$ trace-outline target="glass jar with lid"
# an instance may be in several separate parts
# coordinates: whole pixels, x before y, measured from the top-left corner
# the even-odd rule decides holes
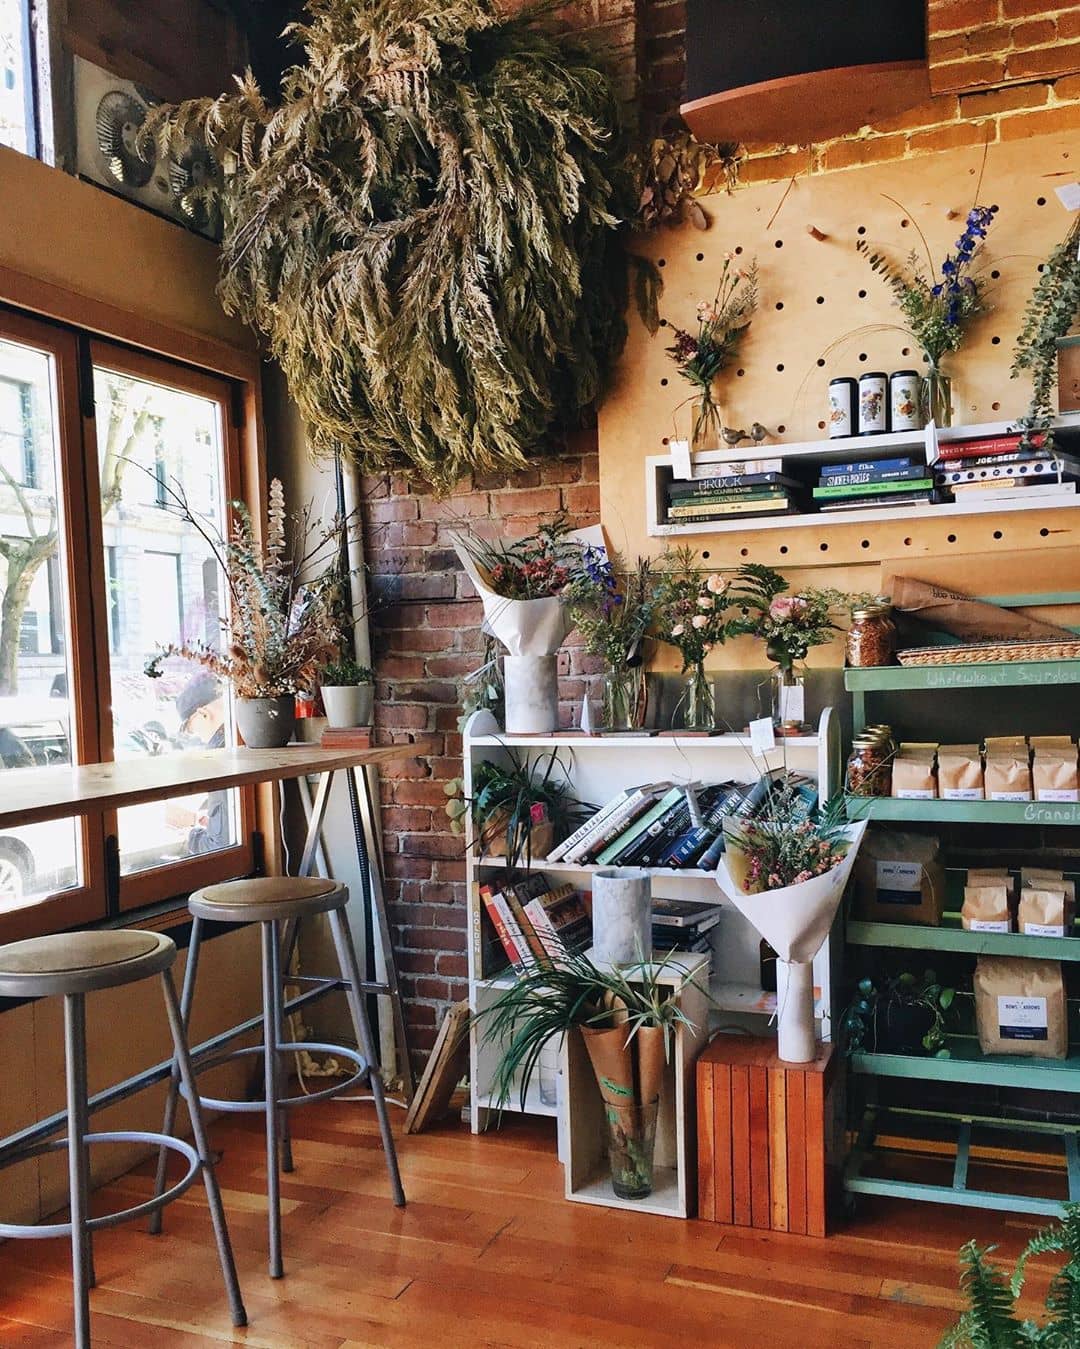
[[[849,795],[867,797],[888,797],[891,793],[891,755],[886,744],[873,735],[862,735],[855,738],[848,758],[845,777],[845,790]]]
[[[896,642],[896,628],[891,616],[891,608],[875,603],[863,606],[853,611],[851,624],[846,639],[846,665],[852,668],[862,668],[888,666],[894,662]]]

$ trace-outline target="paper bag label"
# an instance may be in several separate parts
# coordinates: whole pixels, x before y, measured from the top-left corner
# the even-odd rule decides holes
[[[1032,923],[1028,922],[1023,925],[1023,934],[1028,935],[1054,937],[1065,937],[1065,927],[1061,925]]]
[[[922,864],[893,861],[877,861],[876,866],[876,898],[878,903],[901,905],[919,905],[921,900]]]
[[[984,791],[979,788],[946,788],[941,793],[942,799],[951,800],[984,800]]]
[[[899,789],[895,794],[897,799],[934,799],[934,793],[932,790],[920,789]]]
[[[1039,997],[1028,998],[998,995],[998,1018],[1000,1039],[1043,1041],[1048,1040],[1047,998]]]
[[[972,931],[995,932],[1001,932],[1008,933],[1010,930],[1010,925],[1008,920],[986,920],[972,919],[968,925],[968,930]]]
[[[992,792],[990,798],[993,801],[1018,802],[1031,801],[1030,793],[1026,792]]]
[[[1080,801],[1080,792],[1076,789],[1047,789],[1039,789],[1037,800],[1044,802],[1075,802]]]

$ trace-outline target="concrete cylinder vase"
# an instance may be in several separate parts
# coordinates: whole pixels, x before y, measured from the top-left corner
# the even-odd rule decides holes
[[[637,868],[612,868],[596,872],[593,878],[593,958],[597,963],[632,964],[651,958],[651,877],[648,871]]]
[[[529,655],[513,656],[506,653],[504,661],[505,731],[510,734],[545,734],[558,728],[557,656],[553,655]]]

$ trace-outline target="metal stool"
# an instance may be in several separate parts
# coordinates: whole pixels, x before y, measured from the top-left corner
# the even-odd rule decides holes
[[[194,1094],[195,1081],[184,1026],[171,973],[177,950],[171,938],[152,932],[123,930],[86,932],[47,936],[0,947],[0,996],[23,998],[64,997],[65,1048],[68,1138],[26,1147],[0,1159],[0,1169],[66,1147],[69,1156],[70,1222],[33,1225],[0,1224],[0,1238],[71,1238],[74,1291],[74,1328],[76,1349],[90,1346],[89,1290],[94,1284],[91,1233],[157,1211],[186,1192],[201,1173],[204,1182],[220,1263],[235,1327],[247,1324],[222,1204],[198,1101]],[[89,1132],[85,1007],[85,994],[137,982],[159,973],[161,978],[179,1082],[188,1087],[194,1146],[164,1134],[141,1131]],[[96,1219],[89,1216],[89,1161],[87,1145],[96,1143],[146,1143],[181,1154],[189,1166],[183,1178],[167,1190],[159,1189],[151,1200]]]
[[[292,1170],[285,1113],[288,1109],[341,1095],[367,1078],[376,1109],[395,1205],[403,1206],[405,1202],[373,1037],[363,1004],[359,964],[344,912],[349,897],[347,887],[325,878],[268,877],[226,882],[192,893],[188,907],[194,918],[181,1003],[181,1016],[185,1028],[190,1017],[204,921],[261,924],[264,1044],[199,1058],[197,1072],[246,1056],[263,1056],[265,1085],[263,1099],[242,1102],[199,1096],[202,1106],[225,1112],[265,1112],[266,1127],[267,1191],[269,1215],[269,1273],[272,1278],[283,1277],[280,1200],[280,1170]],[[336,1045],[283,1040],[283,968],[290,956],[300,918],[326,912],[338,958],[339,970],[360,1052]],[[306,1050],[331,1054],[349,1060],[358,1070],[348,1079],[313,1093],[290,1097],[282,1096],[280,1056]],[[191,1098],[179,1066],[175,1064],[162,1128],[165,1134],[172,1133],[178,1094]],[[167,1158],[163,1149],[159,1157],[156,1192],[163,1193]],[[161,1231],[161,1214],[151,1219],[151,1231]]]

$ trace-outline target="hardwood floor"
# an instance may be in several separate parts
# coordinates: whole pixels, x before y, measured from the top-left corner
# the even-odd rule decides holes
[[[274,1349],[358,1349],[369,1346],[495,1347],[582,1346],[623,1349],[678,1344],[723,1349],[766,1344],[772,1349],[912,1349],[934,1345],[958,1303],[956,1250],[969,1236],[999,1242],[1002,1255],[1013,1257],[1040,1223],[1036,1220],[888,1201],[868,1202],[856,1217],[824,1242],[566,1204],[550,1125],[511,1119],[501,1132],[475,1138],[456,1123],[399,1143],[408,1208],[394,1210],[369,1106],[331,1101],[294,1113],[296,1173],[284,1178],[286,1279],[267,1279],[261,1120],[218,1122],[212,1136],[224,1153],[219,1170],[250,1321],[247,1331],[233,1331],[227,1313],[200,1187],[166,1210],[164,1236],[153,1238],[137,1225],[102,1233],[95,1242],[98,1286],[92,1296],[94,1344],[140,1349],[183,1349],[231,1342]],[[70,1280],[66,1242],[21,1242],[0,1245],[0,1344],[6,1349],[41,1349],[70,1345]],[[94,1195],[95,1213],[119,1207],[150,1191],[148,1166]],[[1040,1304],[1048,1274],[1035,1267],[1025,1293],[1029,1310]]]

